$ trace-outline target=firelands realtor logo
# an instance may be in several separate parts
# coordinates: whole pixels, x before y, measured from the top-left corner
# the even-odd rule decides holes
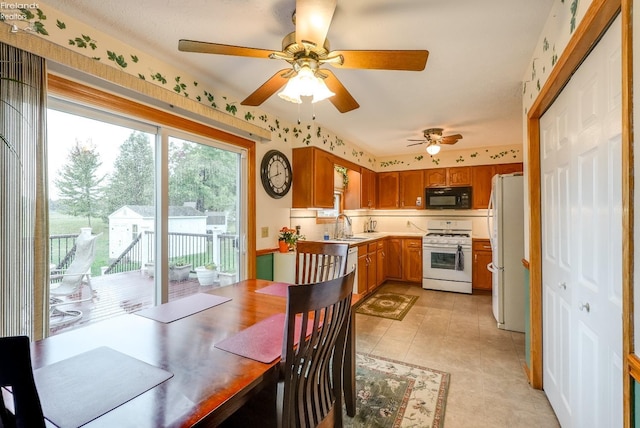
[[[19,3],[0,2],[0,21],[16,21],[27,20],[27,14],[23,12],[26,10],[35,10],[39,9],[39,3]]]

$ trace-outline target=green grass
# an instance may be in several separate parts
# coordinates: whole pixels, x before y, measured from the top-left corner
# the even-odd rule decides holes
[[[100,219],[92,218],[91,221],[92,233],[95,234],[103,233],[96,241],[96,256],[92,268],[92,276],[98,276],[101,274],[100,267],[109,265],[109,232],[108,225]],[[88,218],[72,216],[53,211],[49,213],[49,231],[50,235],[68,234],[79,234],[82,227],[89,227]],[[52,258],[52,260],[57,260],[57,258]]]

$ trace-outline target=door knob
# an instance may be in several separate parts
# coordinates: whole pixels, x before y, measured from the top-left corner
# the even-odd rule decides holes
[[[580,305],[579,309],[582,311],[586,310],[586,312],[590,312],[590,306],[588,302]]]

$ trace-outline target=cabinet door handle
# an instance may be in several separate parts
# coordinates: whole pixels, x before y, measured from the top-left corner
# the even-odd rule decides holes
[[[558,285],[558,287],[563,289],[564,290],[568,289],[567,288],[566,282],[560,282]]]

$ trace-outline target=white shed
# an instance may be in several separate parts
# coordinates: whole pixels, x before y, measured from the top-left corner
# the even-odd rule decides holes
[[[109,258],[116,258],[137,238],[140,233],[145,231],[154,232],[155,206],[125,205],[109,215]],[[168,230],[170,234],[198,234],[207,235],[207,215],[192,207],[184,206],[169,206]],[[176,238],[172,236],[169,242],[171,257],[185,256],[184,250],[179,250],[180,246],[172,245],[172,241]],[[203,249],[190,247],[189,251],[203,251]],[[198,240],[202,244],[206,249],[206,240]]]

